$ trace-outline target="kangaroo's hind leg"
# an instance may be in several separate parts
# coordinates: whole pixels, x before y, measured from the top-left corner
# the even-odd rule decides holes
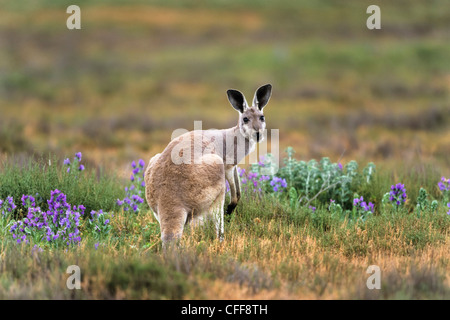
[[[217,236],[220,241],[223,241],[224,235],[224,213],[225,191],[225,187],[224,185],[222,189],[220,192],[217,197],[212,204],[210,208],[210,213],[215,225],[216,232]]]
[[[163,246],[167,246],[167,245],[180,240],[182,236],[188,213],[184,208],[178,207],[165,207],[163,205],[159,207],[159,212],[161,232],[161,239],[163,243]]]

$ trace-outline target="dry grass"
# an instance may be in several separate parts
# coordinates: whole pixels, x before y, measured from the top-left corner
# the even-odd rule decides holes
[[[439,218],[435,218],[428,224],[409,215],[387,221],[378,216],[369,225],[348,225],[344,222],[335,222],[327,232],[317,230],[309,218],[300,226],[286,217],[273,218],[263,215],[251,217],[241,211],[241,215],[226,223],[226,237],[222,243],[214,238],[215,231],[208,228],[186,229],[178,248],[162,251],[158,224],[150,212],[132,215],[118,211],[112,221],[113,233],[94,250],[94,240],[85,234],[79,247],[66,251],[47,249],[43,252],[32,250],[30,246],[17,246],[3,242],[0,251],[1,288],[0,297],[18,299],[217,299],[399,299],[448,298],[450,293],[449,228],[444,226],[439,227]],[[82,271],[82,290],[76,291],[67,290],[65,286],[65,269],[72,264],[79,265]],[[378,265],[381,270],[381,290],[368,290],[365,284],[369,276],[366,272],[369,265]],[[412,230],[419,234],[429,233],[423,245],[405,237]]]

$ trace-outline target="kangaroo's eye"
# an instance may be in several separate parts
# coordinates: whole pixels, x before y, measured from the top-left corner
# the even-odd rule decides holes
[[[250,120],[246,117],[243,118],[244,123],[248,123],[249,121]]]
[[[265,121],[265,117],[263,116],[261,116],[260,119],[260,121],[264,122]]]

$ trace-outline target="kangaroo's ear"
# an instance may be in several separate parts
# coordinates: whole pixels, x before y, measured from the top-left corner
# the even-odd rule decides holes
[[[228,99],[231,104],[233,107],[235,109],[241,113],[245,112],[244,111],[248,106],[247,102],[244,96],[240,91],[232,89],[228,89],[227,92]]]
[[[252,106],[260,108],[258,109],[261,110],[265,107],[269,100],[271,96],[272,86],[271,84],[267,84],[258,88],[255,93]]]

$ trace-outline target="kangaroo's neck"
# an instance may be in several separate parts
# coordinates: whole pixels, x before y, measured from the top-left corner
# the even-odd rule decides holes
[[[223,138],[223,159],[226,164],[231,164],[236,165],[246,157],[250,153],[253,151],[256,145],[256,142],[250,139],[247,139],[241,132],[239,125],[228,129],[222,130]]]
[[[246,138],[242,133],[238,125],[228,129],[217,130],[213,129],[209,130],[203,130],[193,131],[189,133],[189,138],[186,139],[193,150],[192,153],[195,157],[195,150],[201,150],[200,155],[212,153],[219,155],[223,160],[224,164],[229,165],[236,165],[240,162],[250,153],[255,149],[256,143],[254,140]],[[183,138],[181,135],[174,144],[183,143]]]

